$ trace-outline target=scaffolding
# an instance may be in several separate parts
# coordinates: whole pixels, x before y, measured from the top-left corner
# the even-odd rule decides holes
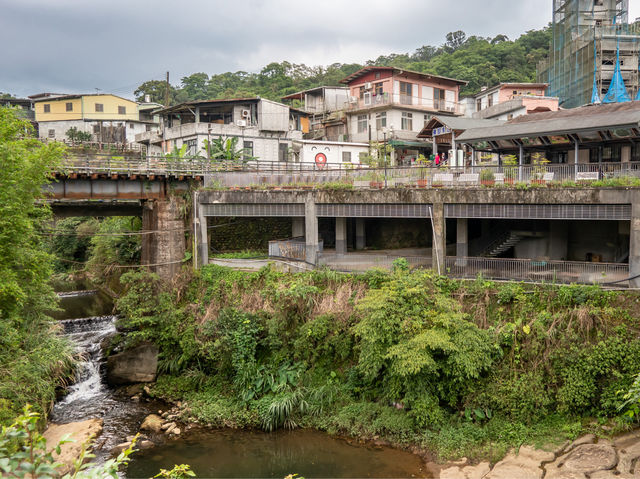
[[[628,8],[629,0],[552,0],[552,39],[549,58],[538,65],[538,80],[549,84],[548,95],[559,97],[563,108],[571,108],[591,103],[595,88],[601,99],[608,91],[614,72],[616,63],[616,52],[619,44],[620,58],[620,69],[629,95],[634,99],[638,93],[640,79],[638,58],[640,54],[640,22],[628,23]]]

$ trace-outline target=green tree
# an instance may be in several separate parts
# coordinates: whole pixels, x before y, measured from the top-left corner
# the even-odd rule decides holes
[[[10,419],[27,401],[42,407],[54,398],[54,391],[70,365],[70,350],[65,341],[56,335],[46,313],[56,306],[56,298],[48,281],[52,273],[52,257],[44,251],[39,230],[42,223],[51,213],[44,201],[43,186],[49,182],[53,170],[62,157],[65,147],[56,143],[46,145],[34,138],[30,122],[18,118],[14,109],[0,107],[0,378],[0,422]]]

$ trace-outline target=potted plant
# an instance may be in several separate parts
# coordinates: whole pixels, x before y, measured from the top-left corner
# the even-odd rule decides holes
[[[417,184],[419,188],[426,188],[428,184],[427,173],[428,169],[431,165],[431,161],[427,159],[424,155],[420,154],[416,159],[415,164],[418,168],[418,177]]]
[[[506,184],[513,185],[515,181],[517,174],[517,167],[518,163],[516,155],[506,155],[503,160],[504,170],[504,179]]]
[[[481,185],[486,186],[493,186],[495,183],[495,176],[493,171],[489,168],[485,168],[480,171],[480,175],[479,176]]]
[[[537,185],[542,185],[545,183],[544,176],[547,171],[546,165],[550,162],[544,156],[539,153],[535,153],[532,157],[532,162],[534,166],[532,175],[531,176],[531,183]]]

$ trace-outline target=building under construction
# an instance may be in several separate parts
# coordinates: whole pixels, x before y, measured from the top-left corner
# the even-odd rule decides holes
[[[590,103],[620,101],[628,99],[638,99],[640,40],[640,22],[629,24],[628,13],[629,0],[552,0],[553,10],[552,39],[549,58],[538,66],[538,81],[549,83],[548,95],[559,97],[563,108],[572,108]],[[622,82],[626,88],[626,98],[622,92]]]

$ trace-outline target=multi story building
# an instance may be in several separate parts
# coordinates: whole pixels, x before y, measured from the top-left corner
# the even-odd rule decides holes
[[[39,126],[39,138],[60,141],[66,141],[68,129],[75,128],[80,131],[90,133],[94,142],[107,143],[130,144],[135,142],[135,135],[156,127],[157,121],[148,111],[149,107],[156,109],[161,105],[155,104],[144,104],[140,105],[134,101],[111,94],[80,94],[74,95],[45,93],[32,96],[35,108],[35,119]]]
[[[297,101],[302,111],[306,112],[309,116],[310,123],[308,136],[313,139],[333,141],[342,141],[346,140],[346,131],[344,119],[345,118],[344,111],[348,108],[350,88],[344,87],[322,86],[288,95],[282,98],[283,101]]]
[[[450,78],[403,70],[393,67],[379,67],[371,66],[359,70],[341,81],[349,87],[350,95],[345,121],[349,140],[355,142],[375,142],[388,141],[394,148],[392,161],[397,164],[407,164],[421,153],[426,154],[431,152],[432,144],[417,138],[418,134],[435,114],[456,116],[462,113],[459,103],[459,90],[467,82]]]
[[[283,104],[260,98],[246,98],[242,99],[190,101],[156,111],[160,118],[159,128],[136,135],[136,141],[146,146],[151,154],[163,154],[187,145],[187,156],[206,155],[206,141],[212,141],[218,138],[238,138],[238,148],[243,149],[248,157],[254,157],[262,162],[293,161],[292,148],[292,140],[301,140],[306,114]]]
[[[546,111],[557,111],[559,107],[559,98],[546,96],[546,89],[548,85],[543,83],[501,83],[490,88],[483,88],[481,92],[468,98],[465,108],[465,117],[481,119],[510,120],[516,117],[530,113]]]
[[[640,51],[640,23],[628,24],[628,10],[629,0],[552,0],[553,35],[549,58],[538,65],[538,81],[549,84],[548,95],[560,97],[560,105],[565,108],[572,108],[591,103],[595,96],[602,97],[607,94],[615,72],[618,55],[620,72],[629,94],[632,98],[637,95],[639,85],[638,58]]]

